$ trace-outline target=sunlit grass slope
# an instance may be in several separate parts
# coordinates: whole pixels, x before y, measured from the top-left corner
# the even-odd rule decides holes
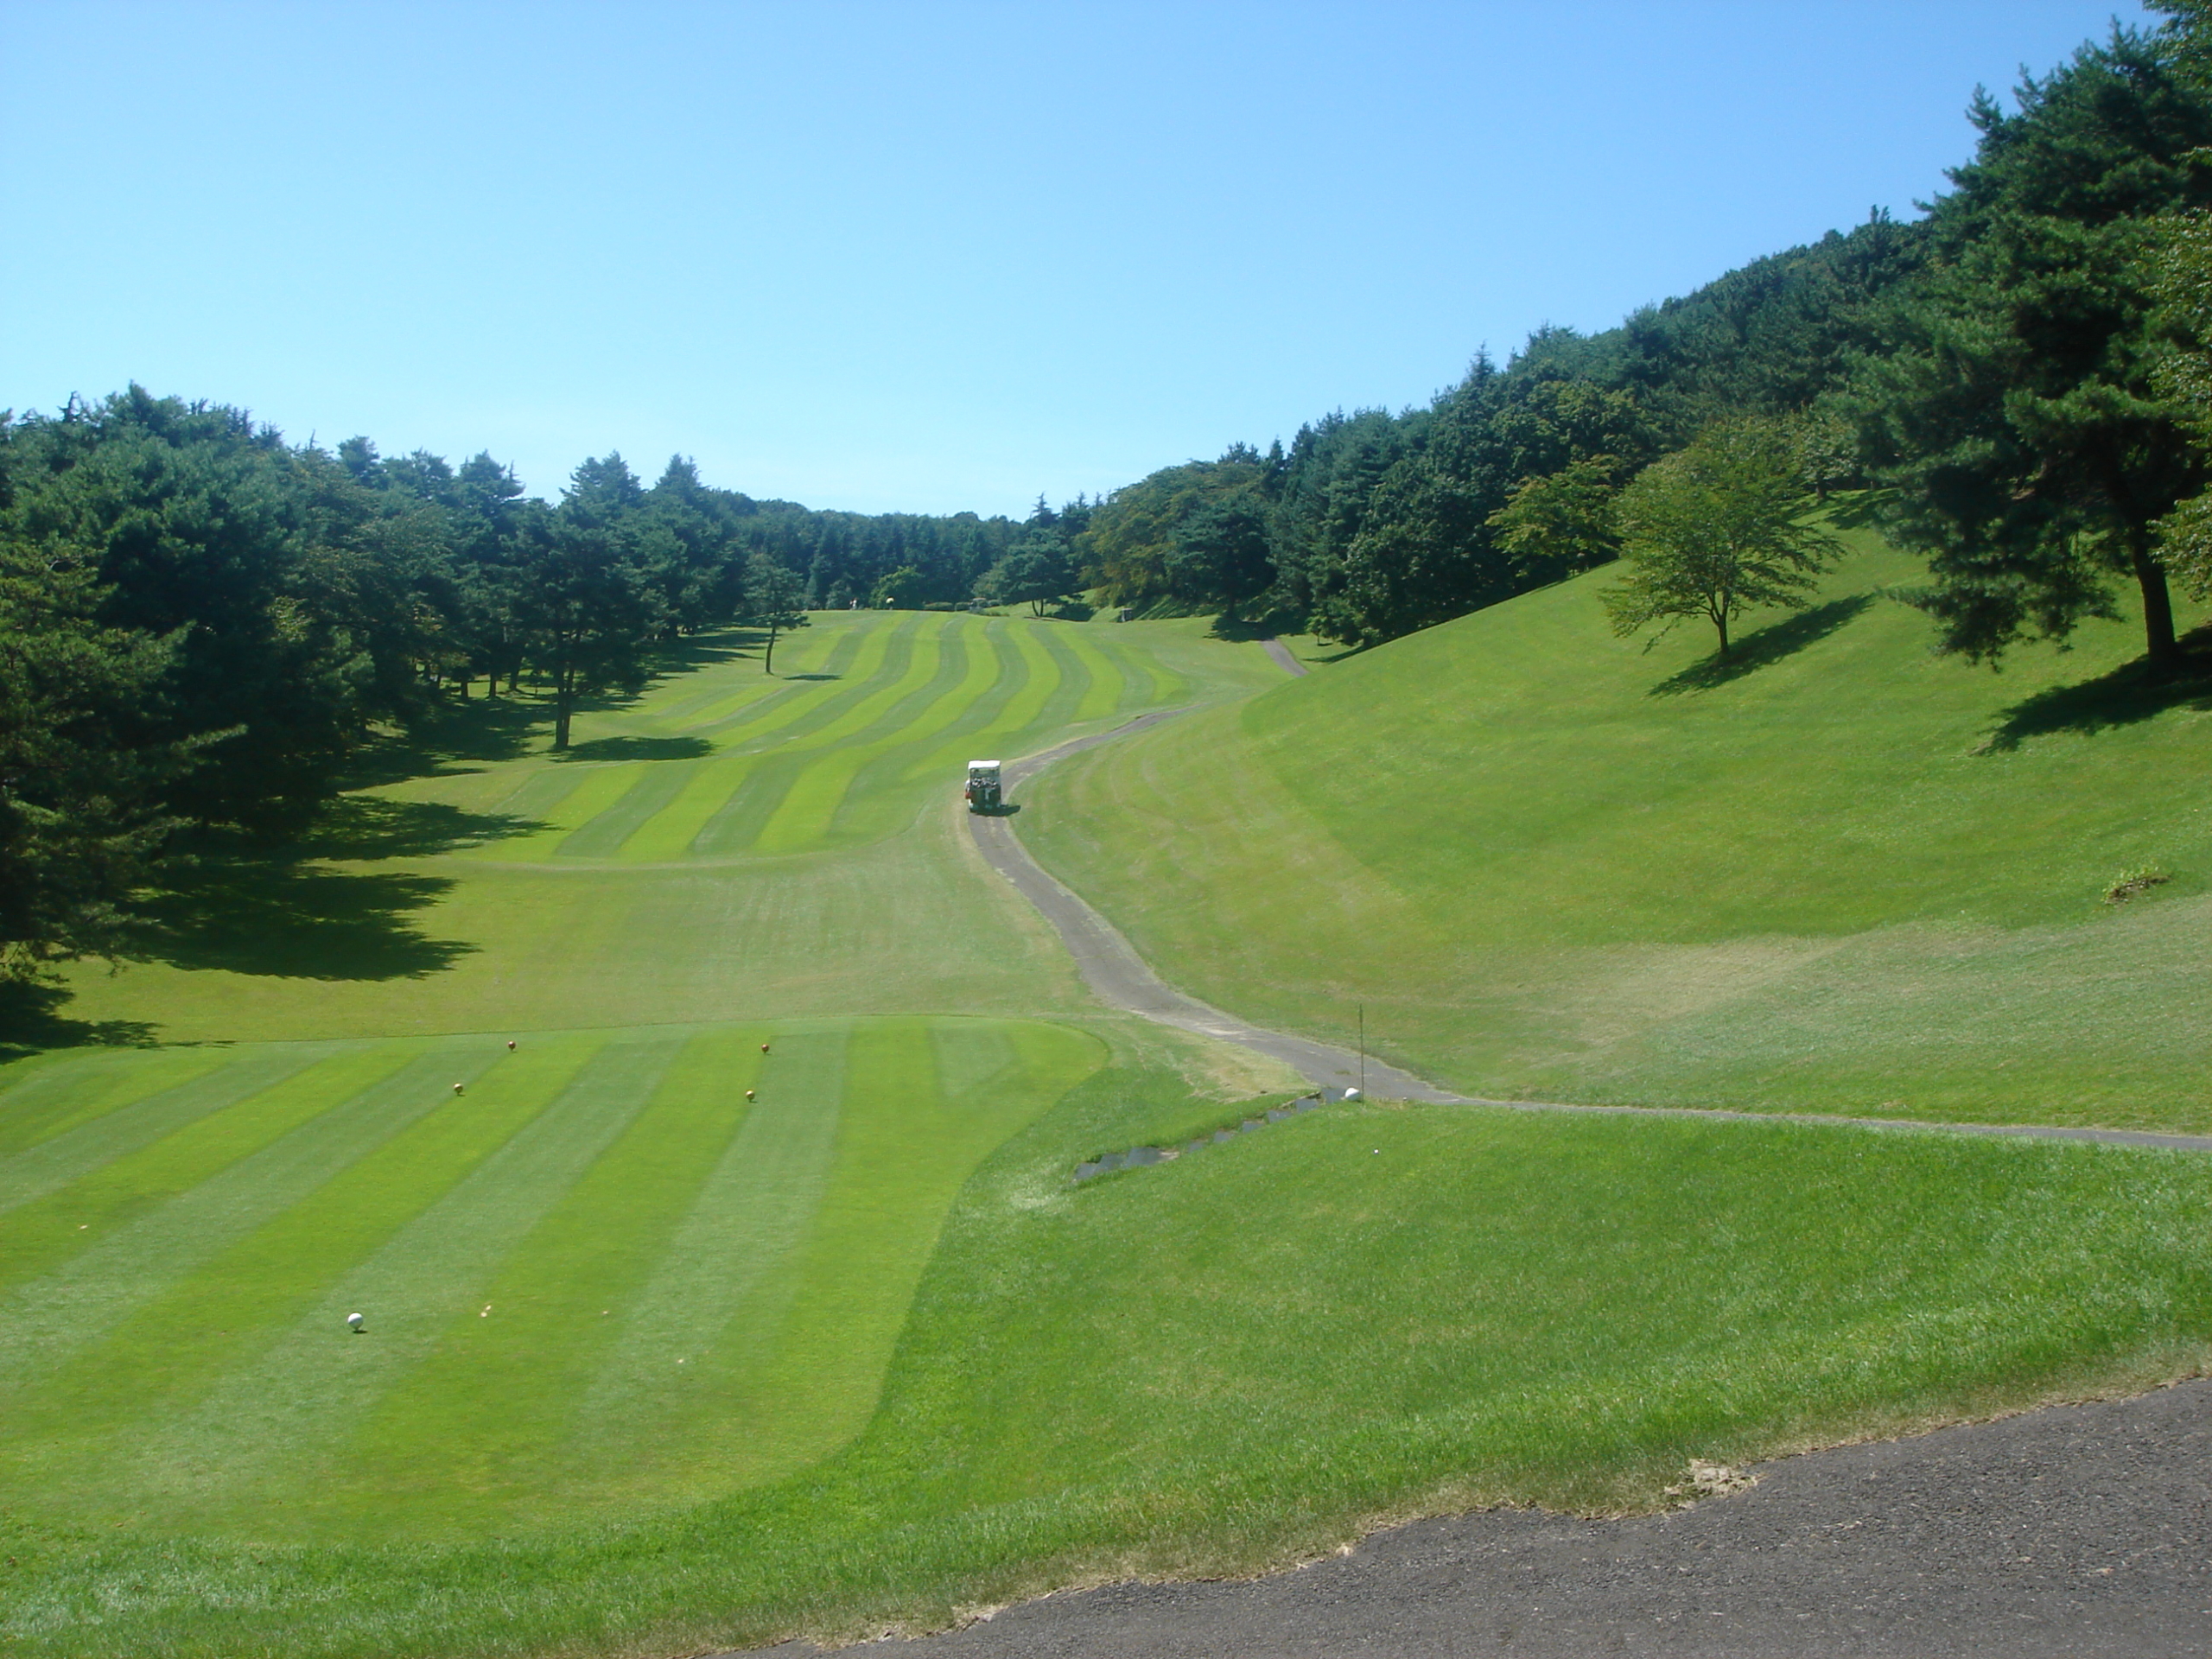
[[[1652,650],[1609,636],[1598,602],[1602,571],[1330,666],[1247,701],[1071,760],[1039,779],[1024,836],[1058,873],[1119,924],[1170,981],[1246,1016],[1344,1041],[1363,1002],[1370,1042],[1416,1070],[1489,1095],[2211,1128],[2212,799],[2204,791],[2212,696],[2145,693],[2118,669],[2140,649],[2133,621],[2088,626],[2071,651],[2021,650],[1999,675],[1930,658],[1926,620],[1883,593],[1916,569],[1863,534],[1811,613],[1754,620],[1732,671],[1710,661],[1710,632],[1686,628]],[[2102,897],[2122,873],[2155,865],[2172,880],[2117,907]]]
[[[948,804],[970,757],[1013,757],[1152,709],[1202,703],[1267,685],[1277,673],[1257,645],[1209,642],[1198,620],[1089,628],[1020,618],[862,612],[823,613],[778,644],[773,677],[763,673],[756,639],[734,634],[689,643],[645,694],[585,710],[565,756],[548,750],[546,710],[533,699],[474,704],[435,747],[385,757],[391,779],[351,793],[306,844],[279,855],[211,857],[164,906],[170,931],[120,976],[88,966],[73,975],[71,1016],[172,1040],[278,1039],[916,1011],[1017,1014],[1086,1006],[1065,954],[1000,881],[984,879]]]
[[[832,1452],[868,1421],[897,1333],[949,1206],[979,1161],[1104,1063],[1106,1045],[1070,1027],[1018,1020],[883,1020],[524,1034],[512,1051],[492,1037],[251,1046],[219,1053],[113,1054],[29,1071],[0,1095],[0,1488],[44,1518],[261,1538],[474,1535],[686,1505],[789,1473]]]
[[[1185,1085],[1174,1074],[1120,1063],[1096,1073],[990,1154],[954,1200],[863,1433],[821,1464],[682,1513],[597,1528],[516,1532],[498,1544],[254,1546],[0,1520],[19,1567],[0,1630],[22,1652],[376,1654],[696,1650],[805,1630],[869,1634],[1065,1584],[1135,1572],[1234,1572],[1324,1550],[1378,1519],[1506,1498],[1579,1508],[1651,1507],[1693,1456],[1732,1460],[2088,1389],[2146,1385],[2200,1367],[2212,1334],[2212,1287],[2201,1248],[2212,1161],[2180,1154],[1777,1124],[1537,1116],[1479,1108],[1332,1108],[1166,1166],[1068,1186],[1066,1156],[1132,1112],[1169,1109]],[[368,1411],[344,1395],[345,1445],[325,1465],[343,1479],[405,1491],[405,1477],[369,1469],[404,1411],[456,1429],[460,1446],[530,1448],[549,1414],[500,1319],[522,1290],[490,1272],[453,1298],[442,1342]],[[554,1350],[555,1392],[596,1363],[683,1422],[683,1388],[666,1370],[622,1373],[585,1341]],[[750,1459],[753,1417],[689,1421],[693,1454],[721,1466]],[[373,1364],[373,1339],[324,1333],[344,1308],[330,1300],[283,1351],[314,1377],[314,1343]],[[549,1345],[559,1316],[589,1325],[596,1287],[518,1314]],[[487,1399],[426,1403],[435,1365],[516,1404],[513,1423]],[[124,1452],[118,1474],[179,1467],[175,1430]],[[587,1439],[576,1465],[620,1484],[615,1458]],[[267,1410],[282,1414],[303,1384],[276,1376]],[[650,1282],[626,1249],[601,1271]],[[88,1394],[95,1421],[119,1381]],[[791,1404],[810,1435],[817,1407]],[[803,1396],[821,1372],[785,1381]]]

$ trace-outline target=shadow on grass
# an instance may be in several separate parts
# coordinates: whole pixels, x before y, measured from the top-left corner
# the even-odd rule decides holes
[[[696,736],[652,737],[615,736],[575,744],[555,759],[563,763],[623,760],[665,760],[703,758],[715,753],[713,744]]]
[[[1249,620],[1224,614],[1216,617],[1207,637],[1230,643],[1262,642],[1283,634],[1295,634],[1304,632],[1307,620],[1300,612],[1278,606]]]
[[[528,751],[535,728],[551,721],[551,706],[527,694],[479,698],[464,704],[449,704],[406,733],[387,734],[365,745],[353,757],[340,786],[351,790],[391,784],[474,763],[492,764],[517,759]]]
[[[532,833],[548,827],[538,821],[503,814],[474,813],[444,803],[397,800],[372,796],[339,796],[326,806],[314,825],[296,842],[276,848],[207,836],[181,849],[193,857],[230,853],[251,845],[261,858],[281,861],[327,860],[358,861],[432,856],[505,836]]]
[[[528,833],[543,827],[531,820],[467,811],[448,804],[351,796],[334,801],[311,830],[296,842],[275,847],[210,831],[185,842],[156,891],[139,907],[149,925],[128,955],[185,969],[334,981],[420,978],[443,970],[476,946],[428,938],[414,918],[454,885],[449,878],[415,871],[334,868],[323,861],[368,861],[431,856],[501,836]]]
[[[1862,594],[1831,601],[1763,627],[1741,639],[1727,655],[1713,654],[1654,686],[1649,695],[1657,696],[1677,696],[1714,689],[1741,678],[1788,658],[1834,634],[1874,602],[1874,594]]]
[[[358,751],[346,769],[340,788],[359,789],[521,758],[550,729],[554,716],[553,702],[539,689],[529,685],[495,697],[480,695],[466,702],[446,702],[417,721],[410,731],[385,734]],[[651,685],[745,656],[766,643],[766,633],[734,629],[664,644],[655,648],[644,684],[636,690],[601,693],[577,700],[576,713],[619,711],[635,702]],[[616,738],[576,747],[565,759],[691,758],[709,751],[690,739]]]
[[[2003,710],[1999,722],[1974,753],[2009,753],[2030,738],[2066,732],[2088,734],[2136,723],[2177,708],[2212,712],[2212,629],[2199,629],[2183,639],[2183,654],[2178,672],[2154,676],[2146,659],[2139,658],[2095,678],[2040,691]]]
[[[204,855],[142,907],[152,927],[130,955],[190,970],[218,969],[251,976],[350,982],[421,978],[444,969],[477,947],[464,943],[429,938],[416,926],[413,917],[454,886],[449,879],[410,872],[358,873],[305,865],[293,855]]]
[[[83,1046],[152,1046],[156,1040],[154,1027],[145,1022],[131,1020],[85,1020],[70,1018],[60,1011],[72,995],[65,987],[43,980],[0,980],[0,1065],[49,1049]]]
[[[712,666],[737,658],[766,642],[766,632],[734,627],[664,643],[654,649],[651,666],[653,675],[664,677]]]
[[[773,677],[784,680],[799,682],[835,681],[844,677],[840,674],[823,672],[810,672],[777,676]]]

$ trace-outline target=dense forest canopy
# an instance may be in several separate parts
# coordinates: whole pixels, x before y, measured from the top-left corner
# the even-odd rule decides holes
[[[532,499],[493,456],[382,455],[370,439],[296,446],[241,410],[128,390],[48,415],[0,416],[0,980],[115,943],[150,866],[180,828],[216,826],[260,836],[295,832],[331,797],[359,745],[477,697],[540,696],[560,748],[580,698],[640,685],[659,644],[738,622],[775,634],[822,607],[1012,605],[1049,615],[1086,591],[1115,606],[1209,611],[1370,646],[1628,554],[1625,626],[1695,613],[1726,628],[1739,582],[1787,598],[1808,546],[1789,524],[1831,489],[1854,486],[1894,542],[1926,556],[1937,648],[1980,660],[2113,610],[2120,584],[2139,592],[2153,670],[2180,664],[2166,581],[2210,583],[2212,245],[2212,95],[2207,0],[2158,0],[2170,22],[2088,45],[2050,75],[2023,79],[2012,111],[1976,94],[1977,149],[1916,221],[1886,215],[1756,262],[1594,335],[1546,327],[1502,365],[1484,356],[1426,408],[1329,413],[1281,442],[1166,467],[1098,500],[1036,505],[1026,518],[824,512],[709,485],[679,455],[649,485],[616,454],[583,461],[556,501]],[[1718,554],[1671,504],[1700,490],[1743,519]]]

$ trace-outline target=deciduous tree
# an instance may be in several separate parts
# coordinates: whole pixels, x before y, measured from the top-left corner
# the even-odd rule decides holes
[[[1618,508],[1625,579],[1605,591],[1603,601],[1616,634],[1629,635],[1660,622],[1663,631],[1681,620],[1702,618],[1715,626],[1720,654],[1730,651],[1732,621],[1748,609],[1762,607],[1803,607],[1818,572],[1841,548],[1834,537],[1802,522],[1806,493],[1789,435],[1773,422],[1742,420],[1717,424],[1686,448],[1652,464],[1621,491]]]

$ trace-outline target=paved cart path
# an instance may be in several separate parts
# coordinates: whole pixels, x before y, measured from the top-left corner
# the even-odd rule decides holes
[[[1916,1120],[1496,1100],[1456,1094],[1395,1066],[1317,1040],[1257,1027],[1166,986],[1109,921],[1036,862],[1015,834],[1018,785],[1065,756],[1135,734],[1186,711],[1166,709],[1006,764],[1003,769],[1004,792],[1015,810],[1001,816],[969,815],[971,834],[984,859],[1025,897],[1058,932],[1093,993],[1110,1007],[1240,1046],[1286,1063],[1329,1096],[1357,1085],[1379,1097],[1436,1103],[1478,1104],[1532,1111],[1687,1116],[1754,1122],[1785,1121],[1906,1132],[1933,1132],[2069,1140],[2212,1153],[2212,1136],[2039,1125],[1943,1124]]]
[[[986,860],[1020,891],[1057,931],[1093,993],[1108,1004],[1165,1024],[1231,1042],[1283,1061],[1321,1088],[1338,1092],[1360,1084],[1363,1067],[1357,1055],[1323,1043],[1258,1027],[1171,988],[1141,959],[1122,935],[1093,908],[1039,866],[1014,833],[1014,816],[969,816],[974,840]],[[1136,733],[1185,710],[1170,710],[1138,717],[1110,731],[1077,740],[1007,764],[1002,772],[1005,794],[1010,802],[1018,785],[1065,755]],[[1367,1090],[1388,1097],[1433,1103],[1462,1102],[1467,1099],[1370,1058],[1363,1063]]]
[[[2166,1659],[2212,1655],[2212,1383],[2198,1380],[2131,1400],[2057,1408],[1895,1441],[1837,1448],[1763,1465],[1754,1489],[1664,1515],[1600,1522],[1535,1511],[1492,1511],[1416,1523],[1370,1536],[1350,1552],[1257,1580],[1118,1585],[1021,1604],[969,1628],[897,1645],[929,1659],[1058,1659],[1077,1655],[1129,1659],[1294,1659],[1350,1654],[1432,1659],[1499,1655],[1541,1659],[1636,1656],[1709,1659],[1925,1659],[1986,1655],[1992,1659]]]

